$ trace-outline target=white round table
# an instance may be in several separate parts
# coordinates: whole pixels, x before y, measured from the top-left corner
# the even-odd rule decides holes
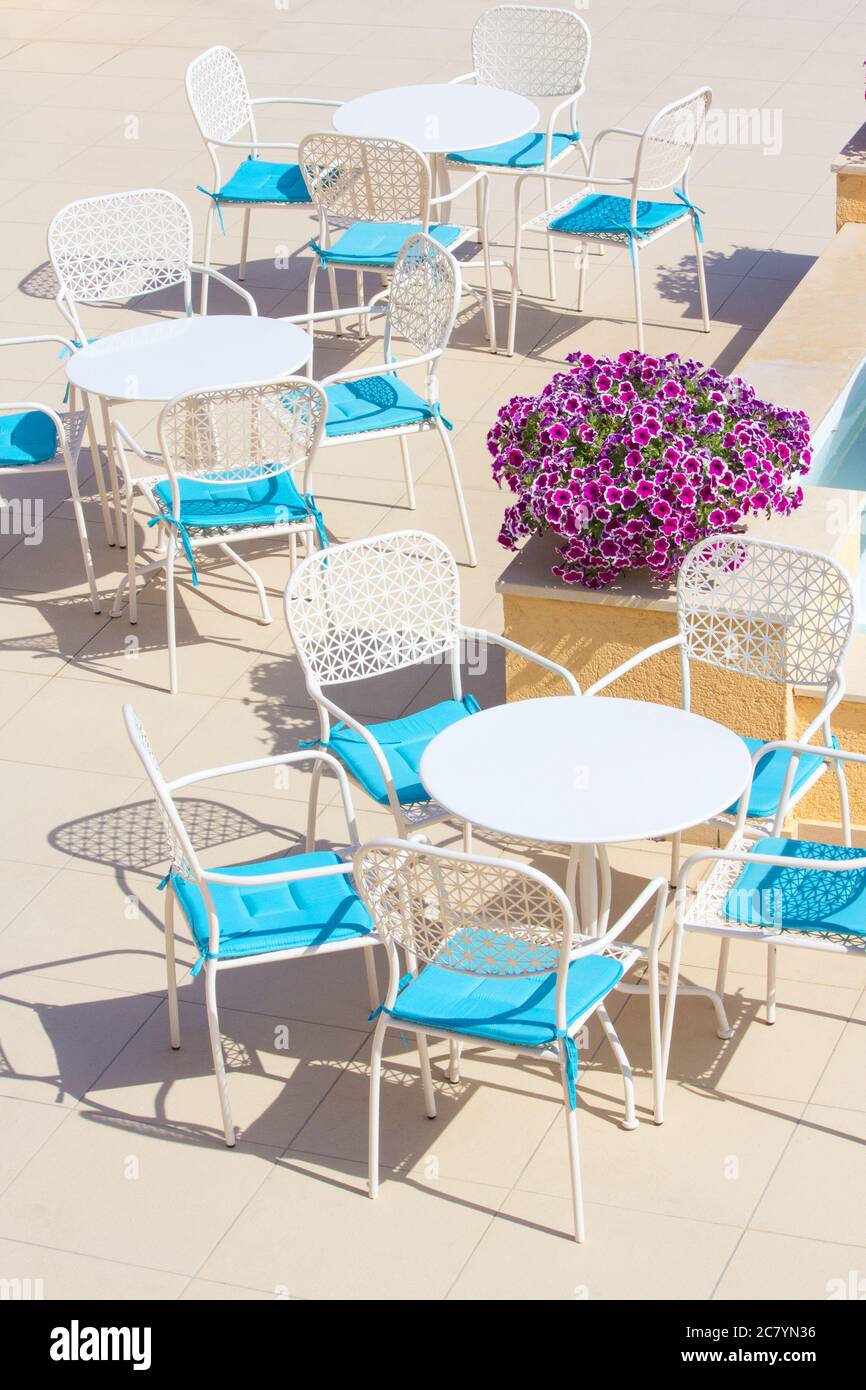
[[[403,141],[428,154],[444,154],[475,149],[515,139],[535,129],[540,119],[537,106],[526,97],[499,89],[471,84],[450,83],[406,86],[374,92],[347,102],[334,112],[332,120],[335,131],[356,136],[389,138]]]
[[[214,315],[164,320],[97,339],[69,358],[66,367],[68,378],[78,389],[105,399],[163,401],[194,391],[290,375],[308,361],[312,346],[309,335],[294,324],[248,315]]]
[[[557,697],[511,702],[473,715],[438,734],[421,757],[420,777],[430,796],[454,814],[479,827],[521,839],[569,845],[571,849],[568,888],[572,901],[580,868],[580,930],[590,936],[599,930],[595,850],[610,844],[669,835],[703,823],[736,802],[750,775],[750,758],[744,741],[725,727],[700,716],[654,703],[600,697]]]

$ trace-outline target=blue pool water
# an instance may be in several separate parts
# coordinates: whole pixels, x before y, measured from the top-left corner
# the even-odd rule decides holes
[[[814,460],[808,481],[813,485],[866,491],[866,361],[860,367],[827,418],[816,433]]]

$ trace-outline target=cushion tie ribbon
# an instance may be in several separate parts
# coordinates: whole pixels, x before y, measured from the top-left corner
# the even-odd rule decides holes
[[[185,555],[191,567],[193,586],[198,587],[198,577],[191,543],[187,529],[183,522],[178,517],[168,513],[161,513],[149,520],[147,524],[151,527],[161,522],[175,527],[180,538]]]
[[[227,234],[222,213],[219,193],[206,189],[204,186],[196,184],[196,189],[212,199],[217,213],[220,229],[223,235]]]
[[[415,977],[411,971],[403,975],[398,984],[396,993],[397,997]],[[390,1013],[390,1011],[383,1002],[369,1014],[368,1021],[373,1021],[377,1019],[382,1012]]]
[[[703,244],[704,239],[700,216],[705,210],[692,203],[683,190],[675,187],[672,191],[674,195],[692,215],[696,233],[699,243]],[[648,230],[631,225],[626,229],[628,237],[630,256],[633,262],[635,258],[635,239],[641,240],[648,235]]]
[[[310,492],[303,495],[303,500],[306,505],[308,512],[315,524],[320,546],[323,549],[328,548],[330,543],[325,528],[322,513],[316,502],[314,495]]]
[[[574,1037],[565,1030],[556,1029],[555,1037],[562,1042],[565,1059],[566,1076],[570,1108],[575,1109],[577,1104],[576,1089],[578,1070],[578,1049]]]

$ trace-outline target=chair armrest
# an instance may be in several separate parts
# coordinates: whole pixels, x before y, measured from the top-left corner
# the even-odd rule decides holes
[[[189,265],[189,271],[200,273],[218,281],[228,287],[242,298],[247,303],[251,316],[258,316],[257,306],[253,296],[222,273],[208,266],[192,261]]]
[[[338,876],[349,876],[352,872],[352,864],[344,862],[338,865],[329,865],[299,870],[287,870],[280,873],[256,875],[225,874],[217,871],[201,870],[201,876],[206,882],[238,887],[260,887],[281,883]]]
[[[0,347],[50,343],[58,344],[64,347],[71,356],[79,350],[73,341],[56,334],[45,334],[43,335],[27,335],[0,339]]]
[[[658,948],[664,909],[667,900],[668,884],[665,878],[657,877],[651,880],[611,927],[601,936],[584,941],[571,953],[571,959],[597,954],[614,942],[634,919],[642,908],[652,897],[658,895],[650,951]]]
[[[305,314],[300,314],[281,317],[279,321],[296,324],[332,320],[344,317],[387,312],[387,305],[370,303],[366,305],[358,305],[346,307],[341,307],[337,310],[323,310]]]
[[[719,849],[707,849],[694,852],[682,865],[678,875],[676,891],[676,906],[677,918],[681,919],[688,889],[687,880],[692,868],[703,862],[719,862],[754,863],[781,868],[835,872],[847,872],[866,869],[866,851],[860,859],[811,859],[797,858],[795,862],[782,856],[726,847]]]
[[[354,810],[347,776],[340,762],[324,749],[311,748],[217,767],[185,775],[166,784],[172,794],[187,787],[225,776],[237,775],[270,767],[317,761],[329,768],[336,775],[351,843],[355,847],[359,842],[359,838]]]
[[[442,203],[449,203],[477,183],[490,181],[486,171],[480,170],[463,183],[446,193],[430,199],[430,208]]]
[[[224,140],[208,139],[208,145],[220,148],[245,150],[274,149],[290,149],[297,150],[299,146],[299,141],[276,141],[252,140],[243,141],[233,140]]]
[[[329,99],[289,96],[278,96],[274,97],[266,97],[254,98],[250,100],[250,105],[254,106],[282,104],[318,106],[334,108],[338,108],[345,104],[345,99]]]
[[[674,636],[652,645],[626,661],[590,686],[584,693],[588,696],[595,695],[613,682],[650,658],[655,655],[678,646],[682,644],[682,635],[678,633]]]
[[[477,73],[473,70],[471,72],[457,76],[449,81],[449,85],[452,85],[472,81],[477,81]]]
[[[378,768],[383,778],[392,808],[397,805],[396,792],[390,767],[380,745],[376,739],[374,733],[324,695],[320,688],[313,688],[310,692],[315,702],[325,708],[331,715],[361,736],[373,755]],[[339,768],[345,778],[342,767]],[[330,761],[337,762],[332,757]]]
[[[463,636],[478,638],[490,642],[513,652],[561,677],[571,690],[572,694],[579,697],[582,693],[579,684],[573,674],[561,665],[499,634],[458,624],[458,633]]]

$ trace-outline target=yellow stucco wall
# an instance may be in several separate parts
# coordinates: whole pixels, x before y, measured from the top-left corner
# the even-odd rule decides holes
[[[838,171],[836,175],[836,227],[838,232],[846,223],[866,223],[866,176],[863,172],[853,173]]]

